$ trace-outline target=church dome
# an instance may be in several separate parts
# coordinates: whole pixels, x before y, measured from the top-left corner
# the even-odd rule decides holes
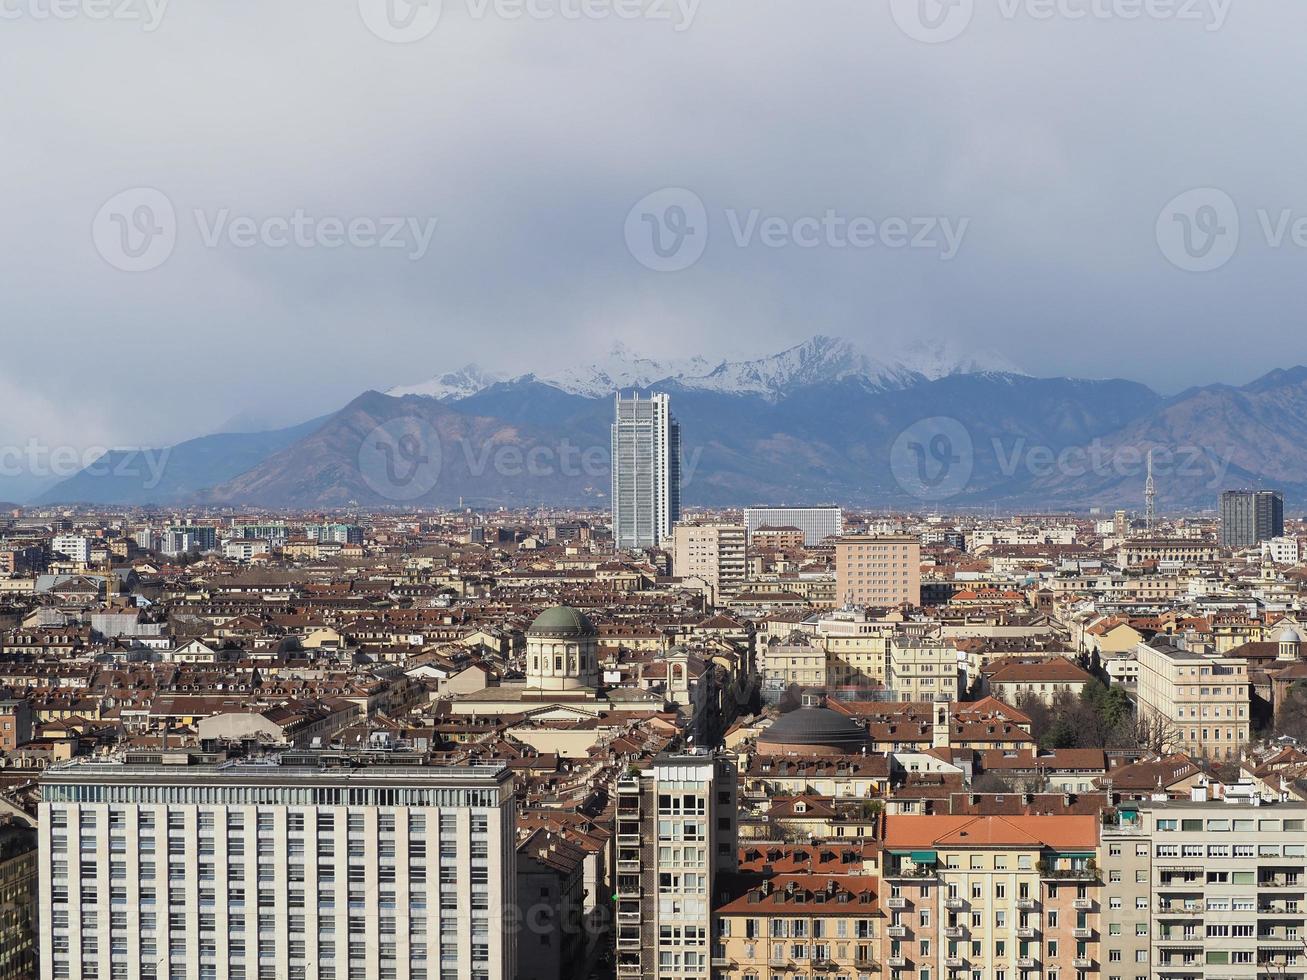
[[[1293,626],[1287,625],[1277,634],[1277,642],[1283,644],[1285,643],[1302,644],[1302,639],[1301,635]]]
[[[857,753],[869,744],[866,730],[851,718],[828,708],[806,707],[785,714],[757,737],[760,750],[785,751],[787,747],[792,750],[801,748],[822,749],[838,753]]]
[[[528,629],[527,635],[559,638],[586,637],[597,635],[597,631],[590,619],[578,610],[567,606],[556,606],[545,611],[538,616]]]

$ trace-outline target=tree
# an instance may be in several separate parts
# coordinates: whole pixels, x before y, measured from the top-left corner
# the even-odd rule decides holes
[[[976,793],[988,793],[1007,794],[1015,792],[1013,785],[1000,773],[996,771],[989,771],[973,780],[971,786],[972,791]]]

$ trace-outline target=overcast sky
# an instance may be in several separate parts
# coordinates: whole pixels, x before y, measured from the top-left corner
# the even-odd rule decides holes
[[[1000,353],[1033,373],[1133,377],[1168,392],[1207,381],[1244,382],[1277,366],[1307,362],[1301,307],[1307,283],[1307,224],[1295,238],[1292,219],[1307,216],[1303,5],[1202,0],[978,0],[791,0],[578,0],[452,0],[411,8],[402,0],[90,0],[0,0],[0,175],[6,197],[0,231],[4,309],[0,445],[160,444],[227,426],[297,422],[339,406],[362,390],[416,382],[474,360],[501,371],[523,372],[601,353],[616,339],[653,356],[763,354],[821,332],[886,347],[922,334]],[[707,238],[689,209],[690,247],[664,272],[640,230],[674,247],[683,201],[702,202]],[[635,203],[661,188],[680,189],[631,216]]]

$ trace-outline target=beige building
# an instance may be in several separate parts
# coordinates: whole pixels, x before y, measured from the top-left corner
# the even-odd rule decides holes
[[[1237,759],[1249,738],[1250,687],[1245,658],[1201,654],[1181,649],[1157,638],[1136,648],[1138,672],[1137,697],[1140,710],[1162,718],[1169,729],[1167,743],[1159,747],[1165,751],[1179,751],[1205,759]]]
[[[942,696],[949,701],[957,701],[960,695],[960,677],[958,667],[958,651],[953,644],[937,637],[897,636],[889,642],[887,685],[897,701],[933,701]]]
[[[912,536],[875,536],[849,535],[837,539],[835,545],[837,599],[842,602],[863,605],[886,607],[908,604],[918,606],[921,601],[921,564],[919,539]]]
[[[861,610],[839,610],[820,619],[817,624],[817,634],[827,654],[827,669],[828,681],[831,685],[843,687],[873,687],[886,685],[888,671],[889,642],[899,625],[895,622],[868,619]]]
[[[944,980],[948,978],[1076,980],[1099,972],[1102,887],[1097,867],[1099,823],[1097,816],[926,816],[893,814],[886,816],[883,905],[888,913],[882,954],[887,980]]]
[[[713,599],[720,594],[721,588],[743,581],[746,576],[746,530],[744,524],[718,523],[678,523],[673,530],[673,573],[679,577],[699,577],[711,587]]]
[[[781,692],[794,685],[802,687],[825,687],[828,682],[826,650],[817,642],[799,642],[800,638],[796,637],[789,642],[770,642],[762,645],[758,655],[758,664],[764,692]]]
[[[879,878],[871,875],[847,874],[781,874],[751,884],[743,894],[735,894],[715,912],[715,937],[713,953],[713,974],[716,980],[761,980],[768,977],[829,977],[833,980],[869,980],[880,973],[879,959],[883,916],[878,903]]]

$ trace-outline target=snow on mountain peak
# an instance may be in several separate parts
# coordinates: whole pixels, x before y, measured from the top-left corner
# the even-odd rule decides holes
[[[598,363],[524,377],[573,394],[595,398],[608,397],[618,390],[649,387],[668,380],[688,389],[734,394],[751,394],[777,401],[796,388],[827,382],[857,379],[877,388],[900,388],[957,374],[990,372],[1023,373],[998,355],[965,353],[948,341],[917,340],[890,357],[873,357],[849,339],[819,335],[774,355],[747,360],[713,363],[701,357],[661,360],[640,355],[618,341]],[[504,379],[471,365],[419,385],[391,389],[389,395],[423,395],[443,400],[457,400],[474,394]]]

